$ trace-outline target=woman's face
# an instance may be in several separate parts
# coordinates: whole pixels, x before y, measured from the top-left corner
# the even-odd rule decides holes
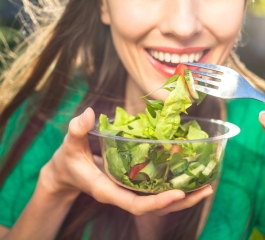
[[[177,63],[182,62],[204,62],[218,64],[222,64],[225,60],[234,44],[240,30],[244,14],[244,0],[102,0],[102,22],[110,26],[115,47],[121,59],[129,74],[129,80],[134,82],[135,86],[144,94],[148,93],[161,86],[169,77],[173,75]],[[161,92],[152,96],[158,98],[163,97]]]

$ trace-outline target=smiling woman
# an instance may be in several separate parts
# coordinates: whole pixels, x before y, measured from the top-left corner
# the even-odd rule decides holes
[[[104,174],[98,139],[87,135],[99,114],[112,115],[118,105],[131,114],[144,112],[145,103],[140,97],[160,87],[173,75],[178,64],[183,61],[227,64],[242,74],[257,87],[264,90],[264,82],[245,69],[232,51],[241,28],[246,7],[244,0],[173,0],[75,0],[63,1],[47,0],[39,1],[43,6],[39,9],[29,1],[24,0],[25,8],[36,24],[33,33],[17,48],[18,59],[1,75],[0,96],[1,112],[0,121],[1,137],[0,154],[1,158],[0,191],[0,204],[5,207],[0,211],[0,239],[53,239],[128,240],[237,239],[248,239],[254,226],[265,234],[265,206],[264,157],[265,135],[258,121],[258,113],[264,108],[263,104],[249,100],[237,100],[226,103],[208,95],[199,106],[193,105],[187,110],[191,116],[228,120],[240,126],[241,135],[228,142],[221,177],[213,183],[213,187],[207,186],[189,194],[179,190],[172,190],[154,195],[139,195],[114,183]],[[165,100],[168,92],[160,90],[150,95],[151,98]]]

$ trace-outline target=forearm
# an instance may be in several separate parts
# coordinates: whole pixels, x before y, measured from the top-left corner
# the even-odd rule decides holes
[[[26,207],[15,224],[6,236],[0,240],[11,240],[15,239],[26,240],[30,239],[33,240],[40,240],[38,239],[48,240],[55,239],[58,231],[63,221],[69,210],[77,195],[78,194],[55,194],[48,189],[40,180],[31,199]]]

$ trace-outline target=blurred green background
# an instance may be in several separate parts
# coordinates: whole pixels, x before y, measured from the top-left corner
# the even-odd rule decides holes
[[[265,79],[265,0],[256,0],[250,5],[246,19],[242,35],[242,40],[239,45],[237,52],[242,60],[248,68],[261,77]],[[7,46],[12,49],[18,41],[18,31],[21,27],[21,23],[19,21],[18,14],[21,9],[21,4],[20,0],[15,0],[16,5],[10,3],[8,0],[0,0],[0,59],[6,52],[6,48]],[[255,229],[250,239],[251,240],[264,240],[265,238]]]
[[[256,0],[252,1],[252,2],[249,8],[249,13],[254,15],[257,16],[265,16],[265,1],[263,0]]]
[[[242,39],[237,51],[241,59],[246,65],[252,71],[264,79],[265,79],[265,0],[255,0],[255,2],[252,2],[249,7],[244,26],[242,33]]]

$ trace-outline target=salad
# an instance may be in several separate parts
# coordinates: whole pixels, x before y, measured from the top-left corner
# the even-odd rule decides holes
[[[195,102],[199,105],[205,96],[204,94],[196,91],[194,87],[194,81],[190,70],[184,64],[179,64],[174,75],[162,86],[158,89],[167,89],[169,93],[165,101],[157,100],[149,100],[148,97],[151,93],[142,97],[146,104],[145,113],[140,113],[135,116],[128,114],[122,107],[117,107],[115,116],[113,120],[109,120],[106,115],[101,114],[99,118],[99,131],[105,134],[123,137],[127,140],[119,140],[112,138],[105,139],[103,143],[104,157],[107,163],[107,171],[122,185],[138,191],[156,192],[160,192],[171,189],[180,189],[186,191],[194,190],[213,180],[218,173],[220,157],[216,155],[218,144],[209,142],[199,141],[194,142],[190,141],[179,141],[182,143],[177,144],[173,141],[203,139],[208,138],[208,134],[202,130],[199,124],[194,120],[183,122],[181,116],[182,113],[187,114],[186,109]],[[145,142],[144,139],[159,140],[172,140],[172,144],[168,143],[159,143],[159,141]],[[144,141],[129,141],[136,138]]]

